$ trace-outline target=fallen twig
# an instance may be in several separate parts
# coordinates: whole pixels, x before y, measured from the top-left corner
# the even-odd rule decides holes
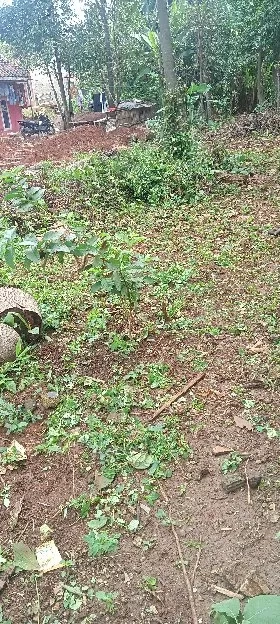
[[[180,391],[172,397],[158,409],[150,420],[150,422],[154,421],[159,415],[167,409],[176,401],[195,385],[201,380],[205,377],[205,372],[202,372],[185,385],[181,391]]]
[[[73,464],[72,471],[72,486],[73,498],[75,498],[75,468]]]
[[[193,589],[189,578],[187,572],[184,560],[178,535],[173,524],[171,524],[171,529],[175,539],[180,561],[181,564],[185,582],[187,589],[189,601],[191,609],[193,624],[198,624],[198,620],[196,612],[195,604],[194,600]]]
[[[20,542],[28,527],[30,523],[30,519],[26,524],[23,530],[22,530],[17,538],[17,541]]]
[[[214,591],[221,594],[226,596],[230,598],[237,598],[241,600],[245,599],[243,595],[226,589],[216,585],[212,585],[211,588]]]
[[[195,581],[196,573],[200,560],[202,550],[201,543],[201,536],[199,542],[200,542],[200,546],[198,552],[197,551],[197,556],[193,572],[192,577],[192,586],[194,586]]]
[[[247,471],[247,467],[249,460],[248,458],[245,465],[245,474],[247,486],[248,506],[249,505],[251,504],[251,500],[250,485]]]
[[[187,590],[189,602],[191,610],[193,624],[198,624],[198,620],[197,616],[192,585],[189,578],[184,560],[179,538],[173,523],[171,520],[171,529],[175,540],[178,553],[180,561]],[[160,485],[160,490],[166,502],[168,503],[168,499],[162,487]],[[169,512],[171,518],[171,508]]]
[[[40,624],[40,598],[39,594],[37,580],[35,576],[35,584],[37,599],[37,607],[38,611],[37,616],[37,624]]]

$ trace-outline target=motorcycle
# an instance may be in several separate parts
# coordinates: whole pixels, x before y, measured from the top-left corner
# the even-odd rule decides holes
[[[33,135],[51,135],[55,133],[55,129],[53,124],[50,120],[46,115],[41,114],[37,119],[27,120],[23,120],[19,121],[20,130],[21,134],[25,137]]]

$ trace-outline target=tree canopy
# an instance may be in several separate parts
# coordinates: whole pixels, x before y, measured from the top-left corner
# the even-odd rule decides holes
[[[18,58],[31,68],[41,68],[55,75],[60,85],[59,97],[65,109],[67,104],[61,81],[61,67],[79,79],[81,86],[89,90],[104,89],[112,102],[134,97],[160,101],[164,80],[173,88],[177,84],[188,87],[193,82],[212,86],[206,104],[209,116],[214,111],[218,113],[232,113],[236,111],[251,110],[266,103],[279,107],[280,97],[279,75],[280,69],[280,9],[278,0],[158,0],[86,0],[84,13],[79,20],[74,19],[73,10],[70,0],[13,0],[12,4],[0,9],[0,40],[11,47]],[[159,24],[165,11],[165,25]],[[172,36],[167,38],[167,28]],[[165,29],[161,38],[161,29]]]

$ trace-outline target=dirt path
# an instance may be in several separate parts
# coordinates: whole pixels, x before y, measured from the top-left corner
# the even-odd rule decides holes
[[[196,567],[193,585],[198,622],[208,624],[211,604],[221,598],[214,585],[236,593],[254,569],[272,593],[280,594],[278,534],[280,530],[279,481],[280,330],[279,242],[267,236],[268,227],[279,225],[279,191],[278,152],[260,140],[248,157],[255,171],[245,184],[222,183],[218,193],[202,204],[168,212],[161,210],[118,216],[120,229],[131,228],[145,236],[145,247],[160,259],[163,286],[172,271],[168,294],[169,324],[162,319],[162,292],[143,298],[136,323],[134,344],[126,338],[121,348],[112,349],[112,334],[124,335],[125,317],[113,306],[106,334],[93,342],[78,338],[90,331],[86,320],[95,300],[89,293],[87,277],[79,278],[71,267],[63,276],[58,268],[51,269],[48,282],[38,283],[36,269],[23,279],[19,274],[15,282],[24,284],[45,306],[45,314],[61,314],[61,328],[39,347],[22,368],[11,373],[26,386],[16,396],[17,404],[34,398],[39,421],[29,425],[23,434],[2,432],[1,447],[15,437],[28,450],[26,466],[1,475],[3,490],[9,495],[10,507],[0,506],[2,548],[5,558],[11,543],[22,540],[34,549],[40,542],[40,526],[47,523],[67,567],[36,578],[29,572],[14,573],[1,592],[4,614],[15,624],[38,622],[45,624],[108,622],[115,624],[192,624],[188,598],[170,521],[175,523],[190,579]],[[119,476],[105,489],[96,490],[96,470],[100,471],[99,452],[106,454],[111,447],[115,450],[109,462],[125,461],[139,426],[144,446],[169,421],[164,437],[154,437],[150,452],[173,459],[164,463],[159,479],[141,469]],[[115,555],[91,557],[84,536],[90,532],[87,522],[96,519],[97,508],[106,517],[108,532],[121,535]],[[148,428],[148,423],[157,407],[203,369],[206,377]],[[60,405],[51,410],[44,399],[47,389],[57,389]],[[261,479],[261,484],[248,495],[245,467],[249,478]],[[86,419],[90,415],[100,421],[91,440]],[[23,504],[16,525],[11,529],[11,516],[20,498]],[[236,453],[216,456],[213,449],[220,445]],[[107,213],[106,228],[115,227],[116,214]],[[236,491],[229,491],[228,479],[238,477]],[[236,472],[222,473],[230,467],[228,460],[238,464]],[[236,425],[236,417],[246,421],[243,429]],[[136,520],[135,529],[129,529],[131,520]],[[194,271],[186,279],[184,269]],[[103,597],[96,597],[96,591],[103,591]]]

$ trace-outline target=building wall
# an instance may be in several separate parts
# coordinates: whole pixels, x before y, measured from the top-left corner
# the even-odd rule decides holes
[[[10,118],[11,126],[8,130],[4,128],[3,118],[1,110],[0,111],[0,131],[1,135],[5,135],[10,133],[11,132],[18,132],[19,130],[19,126],[18,121],[22,119],[22,109],[19,104],[16,104],[12,105],[8,103],[8,110]],[[5,99],[6,98],[1,97],[1,99]]]

